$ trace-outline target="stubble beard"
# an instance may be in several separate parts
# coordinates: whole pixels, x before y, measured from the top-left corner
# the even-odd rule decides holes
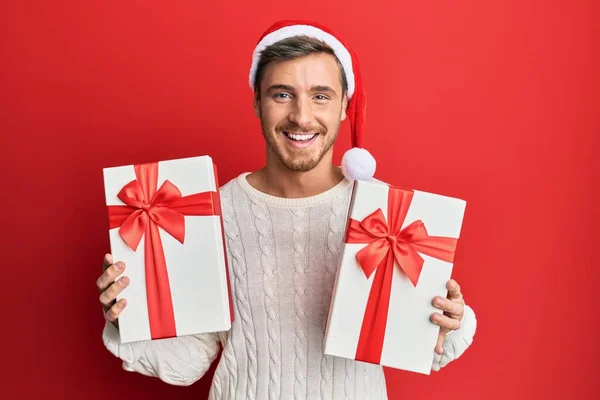
[[[264,137],[269,148],[276,156],[281,163],[289,170],[295,172],[308,172],[317,166],[332,147],[338,134],[341,122],[333,131],[328,131],[327,128],[321,125],[316,130],[314,127],[308,128],[303,128],[291,122],[279,125],[272,130],[264,126],[261,119],[261,124]],[[283,144],[277,141],[278,136],[283,137],[283,140],[287,140],[283,131],[290,132],[308,131],[318,133],[317,141],[322,141],[323,145],[317,149],[304,149],[296,150],[291,154],[283,149]]]

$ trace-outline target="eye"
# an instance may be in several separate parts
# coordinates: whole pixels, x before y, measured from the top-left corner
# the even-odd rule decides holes
[[[325,101],[329,99],[327,96],[319,94],[320,95],[316,95],[315,98],[317,101],[321,102]]]
[[[276,93],[273,97],[277,100],[286,100],[292,97],[287,93]]]

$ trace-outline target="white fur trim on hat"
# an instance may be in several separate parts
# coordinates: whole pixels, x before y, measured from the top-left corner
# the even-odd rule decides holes
[[[252,64],[250,72],[249,81],[251,88],[254,89],[255,78],[258,62],[260,58],[260,53],[267,47],[281,40],[300,35],[305,35],[316,38],[323,41],[333,49],[345,72],[348,86],[348,99],[352,98],[355,88],[354,75],[351,56],[345,46],[334,36],[318,28],[308,25],[292,25],[277,30],[265,36],[259,43],[255,49],[252,60]]]

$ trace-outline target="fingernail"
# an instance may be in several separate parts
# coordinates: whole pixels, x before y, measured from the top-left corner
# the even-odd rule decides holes
[[[436,304],[439,306],[443,306],[445,304],[445,300],[441,299],[437,299]]]
[[[123,270],[123,264],[119,263],[116,263],[115,265],[115,269],[120,271]]]
[[[123,308],[127,305],[127,301],[124,299],[121,300],[120,308]]]
[[[127,286],[129,283],[129,279],[126,277],[124,277],[120,280],[123,286]]]

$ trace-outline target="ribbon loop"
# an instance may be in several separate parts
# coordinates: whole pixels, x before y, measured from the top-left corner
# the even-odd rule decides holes
[[[385,217],[381,209],[377,209],[377,210],[368,216],[360,222],[360,226],[364,231],[368,235],[374,238],[386,238],[389,236],[393,236],[386,221]]]
[[[182,195],[178,188],[172,183],[168,180],[165,181],[156,193],[152,200],[152,204],[156,206],[166,206],[174,202],[182,197]]]
[[[400,241],[408,243],[412,243],[416,241],[425,239],[429,236],[425,227],[425,226],[421,220],[417,220],[412,223],[403,229],[401,231],[399,235]]]
[[[117,196],[124,203],[129,206],[139,208],[143,202],[147,202],[146,198],[138,181],[134,180],[125,185],[120,191]]]

